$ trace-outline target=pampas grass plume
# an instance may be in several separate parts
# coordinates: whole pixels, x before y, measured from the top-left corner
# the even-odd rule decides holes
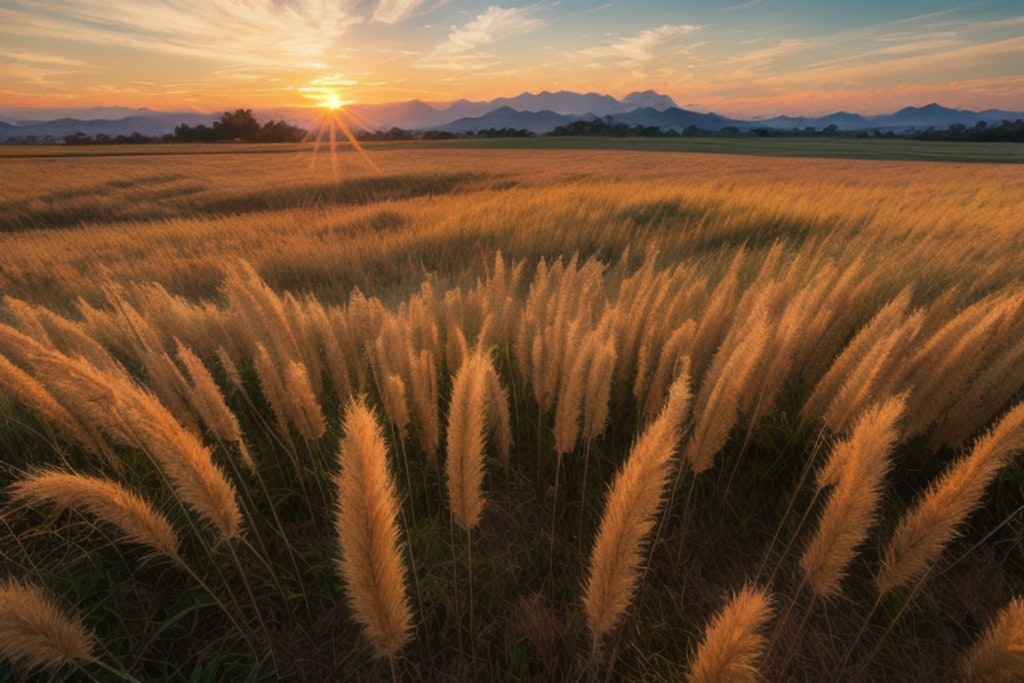
[[[583,603],[595,653],[599,647],[601,638],[616,626],[631,603],[636,589],[643,545],[654,524],[666,486],[672,475],[672,466],[682,426],[690,402],[689,377],[683,375],[672,385],[666,405],[656,420],[647,427],[635,443],[627,459],[609,487],[605,508],[591,554],[587,581],[584,588]]]
[[[452,514],[459,526],[468,532],[478,524],[485,502],[482,492],[485,432],[487,409],[486,401],[487,359],[481,352],[476,351],[464,361],[454,378],[449,410],[446,468],[447,486]]]
[[[884,553],[881,568],[876,578],[876,585],[882,594],[921,576],[941,553],[945,546],[958,532],[958,527],[970,513],[978,507],[986,487],[1017,453],[1024,449],[1024,403],[1020,403],[1006,414],[991,431],[978,440],[968,455],[955,462],[928,489],[899,523]]]
[[[966,680],[988,683],[1011,683],[1024,679],[1024,600],[1018,597],[1013,600],[998,613],[981,638],[973,645],[964,658],[961,669]]]
[[[79,620],[72,618],[62,611],[39,587],[10,580],[0,582],[0,656],[27,669],[58,669],[64,666],[93,660],[91,653],[94,646],[94,639]]]
[[[13,484],[9,489],[13,499],[35,504],[51,501],[60,508],[68,508],[87,512],[116,527],[123,533],[126,540],[145,545],[169,557],[177,557],[179,542],[177,535],[166,518],[158,512],[144,499],[115,482],[89,475],[51,470],[43,470],[29,475]]]
[[[850,440],[837,442],[818,482],[836,483],[826,504],[817,529],[800,560],[800,565],[813,591],[820,597],[829,597],[838,593],[847,566],[854,556],[856,548],[863,542],[874,523],[885,477],[890,467],[889,455],[899,436],[897,425],[905,406],[905,395],[870,406],[853,426]]]
[[[704,636],[691,663],[690,671],[686,679],[688,683],[750,683],[759,680],[757,664],[765,645],[765,639],[758,631],[772,616],[771,598],[766,591],[744,586],[714,618],[706,629]]]
[[[335,480],[338,487],[336,530],[341,553],[337,568],[345,583],[348,602],[379,656],[393,657],[411,638],[412,614],[406,590],[406,569],[399,549],[398,500],[387,463],[387,450],[378,421],[363,401],[353,401],[346,412],[339,452],[340,473]]]

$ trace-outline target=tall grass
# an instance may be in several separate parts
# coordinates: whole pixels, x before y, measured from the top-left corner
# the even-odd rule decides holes
[[[699,157],[682,166],[671,155],[539,152],[508,155],[498,171],[493,152],[443,152],[381,158],[382,173],[327,186],[314,170],[283,181],[284,156],[241,176],[231,156],[146,174],[138,159],[117,163],[68,160],[63,190],[16,182],[0,191],[0,293],[0,574],[9,615],[31,606],[55,632],[24,646],[24,622],[6,618],[0,654],[19,668],[79,666],[84,677],[153,679],[578,679],[599,673],[613,679],[772,680],[846,675],[899,680],[950,680],[960,672],[1015,672],[1015,596],[1022,592],[1019,503],[1024,302],[1016,259],[1023,181],[1007,168],[808,161]],[[18,161],[38,184],[45,160]],[[80,610],[71,619],[46,594]]]

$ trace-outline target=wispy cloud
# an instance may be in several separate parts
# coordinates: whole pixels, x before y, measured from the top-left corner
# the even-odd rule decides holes
[[[749,0],[749,1],[734,5],[724,7],[721,9],[728,11],[739,11],[758,8],[768,5],[768,0]]]
[[[387,24],[392,24],[397,23],[412,16],[427,0],[381,0],[378,5],[372,16],[372,20]]]
[[[419,67],[445,69],[464,69],[479,70],[495,66],[500,60],[494,55],[479,48],[510,36],[528,32],[540,26],[543,22],[534,16],[535,7],[517,8],[505,8],[490,6],[488,10],[463,26],[453,26],[447,41],[439,45],[416,63]]]
[[[580,50],[576,54],[593,62],[605,62],[610,59],[629,67],[636,67],[652,60],[668,57],[681,46],[681,38],[700,30],[701,27],[687,24],[665,24],[660,26],[644,30],[633,36],[619,37],[609,44]]]
[[[73,40],[78,43],[138,48],[153,52],[212,59],[224,63],[279,64],[283,62],[311,62],[328,53],[338,37],[350,26],[363,20],[354,11],[354,0],[288,0],[168,0],[158,3],[129,0],[91,0],[87,3],[76,0],[7,0],[0,10],[0,33],[40,39]]]

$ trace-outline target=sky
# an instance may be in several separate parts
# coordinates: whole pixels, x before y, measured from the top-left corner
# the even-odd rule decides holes
[[[541,0],[534,2],[445,0],[0,0],[0,107],[74,107],[115,106],[211,112],[244,107],[257,109],[320,106],[333,97],[349,102],[485,100],[527,92],[567,90],[623,96],[633,91],[652,89],[672,97],[681,107],[733,116],[816,115],[842,110],[870,115],[933,102],[957,108],[1024,110],[1024,1],[868,0],[619,0],[608,2]]]

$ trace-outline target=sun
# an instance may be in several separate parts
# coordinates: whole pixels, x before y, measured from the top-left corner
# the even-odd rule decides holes
[[[334,92],[327,94],[322,103],[324,108],[333,111],[343,108],[345,103],[338,94]]]

